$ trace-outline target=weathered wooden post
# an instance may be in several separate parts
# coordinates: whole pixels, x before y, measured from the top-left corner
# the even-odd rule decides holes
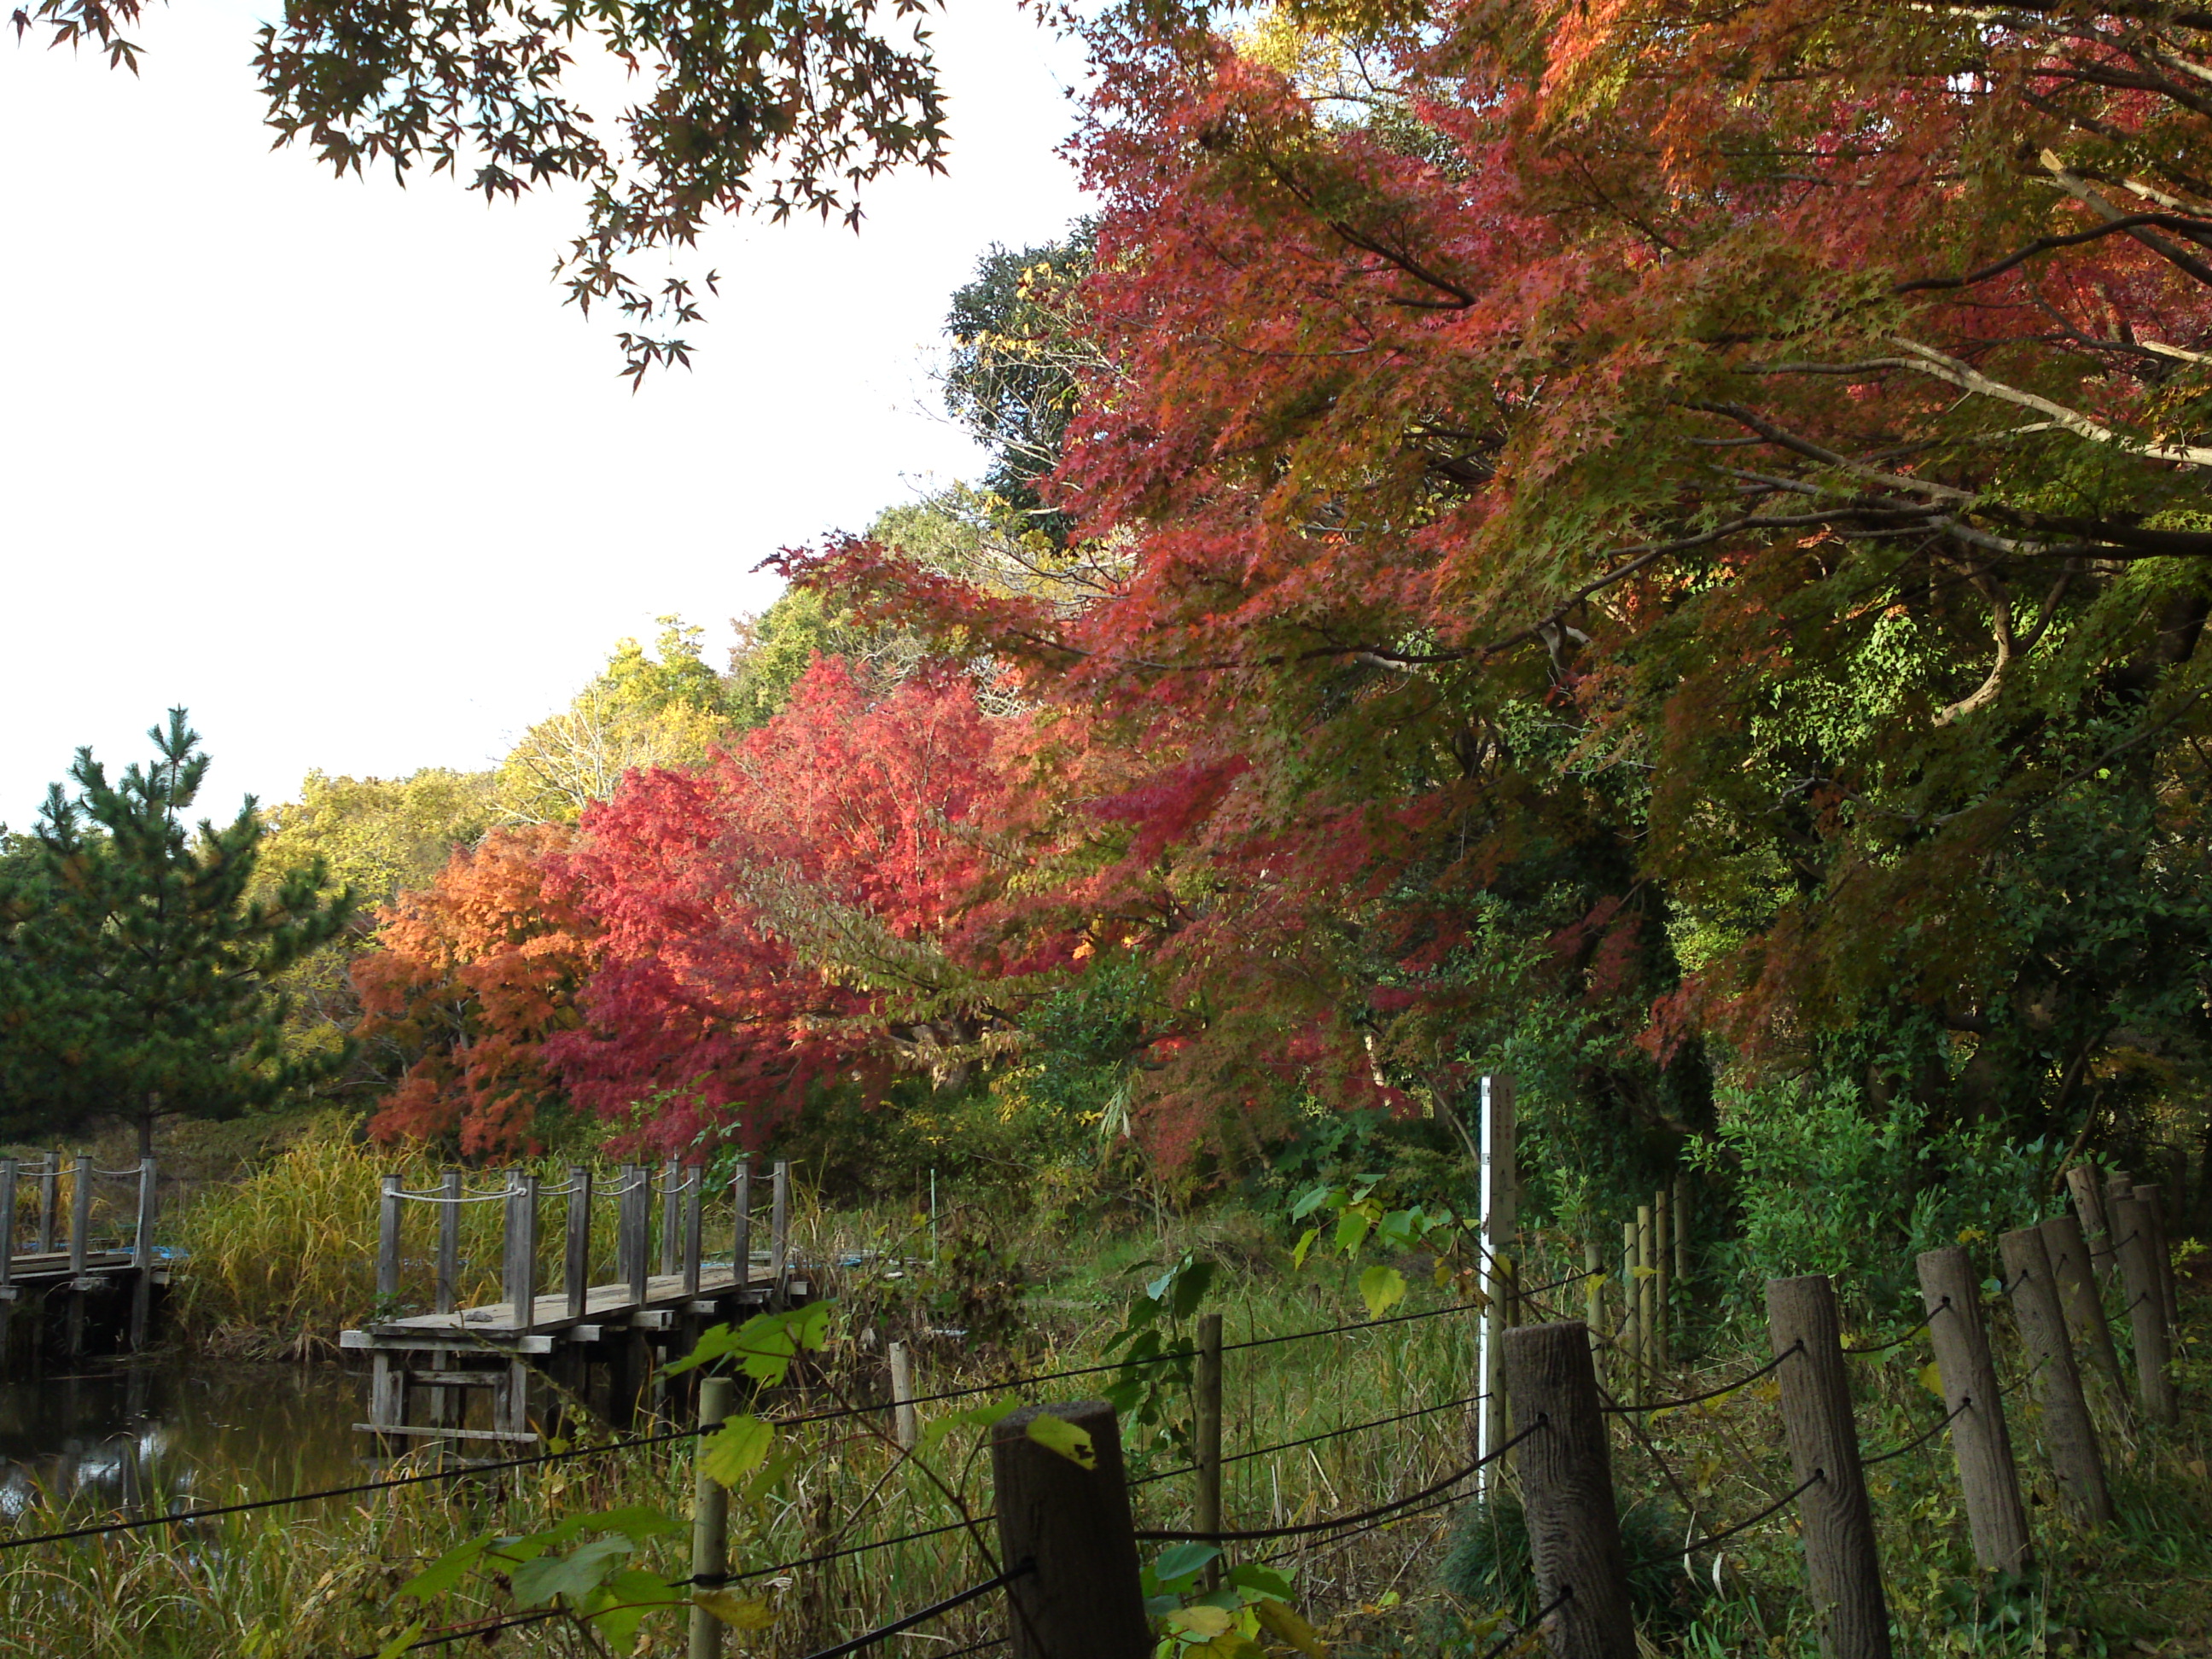
[[[773,1305],[781,1307],[785,1302],[789,1273],[790,1169],[789,1161],[779,1159],[774,1164],[772,1174],[770,1261],[769,1270]]]
[[[381,1305],[378,1311],[378,1318],[392,1318],[399,1291],[400,1273],[402,1179],[395,1171],[382,1176],[380,1202],[376,1291]]]
[[[691,1564],[692,1582],[697,1589],[720,1589],[727,1571],[727,1491],[706,1473],[705,1431],[720,1425],[729,1416],[734,1403],[734,1381],[726,1376],[702,1375],[698,1390],[698,1426],[702,1431],[695,1471],[695,1505]],[[722,1650],[722,1622],[695,1601],[690,1611],[688,1659],[719,1659]]]
[[[628,1286],[630,1304],[641,1306],[647,1294],[649,1235],[652,1176],[649,1167],[642,1164],[623,1165],[617,1226],[618,1279]]]
[[[41,1205],[39,1236],[39,1255],[53,1254],[58,1219],[59,1183],[62,1154],[58,1146],[48,1151],[41,1172],[40,1189]]]
[[[1671,1365],[1672,1350],[1670,1336],[1671,1315],[1670,1298],[1671,1221],[1668,1189],[1662,1187],[1656,1191],[1653,1202],[1654,1247],[1653,1259],[1655,1311],[1654,1331],[1655,1365],[1662,1372]]]
[[[2104,1202],[2102,1181],[2093,1164],[2077,1164],[2065,1170],[2065,1181],[2088,1249],[2091,1264],[2100,1279],[2109,1276],[2113,1264],[2111,1254],[2112,1235]]]
[[[2025,1570],[2030,1557],[2030,1541],[2007,1426],[1982,1315],[1977,1275],[1966,1248],[1954,1245],[1921,1254],[1916,1261],[1947,1411],[1951,1413],[1948,1432],[1956,1461],[1977,1562],[1984,1570],[2016,1574]]]
[[[1832,1287],[1825,1275],[1767,1281],[1766,1292],[1771,1351],[1784,1360],[1777,1371],[1780,1407],[1796,1478],[1805,1488],[1798,1498],[1811,1597],[1820,1625],[1823,1659],[1890,1659],[1893,1650],[1874,1528],[1860,1459]]]
[[[93,1160],[88,1154],[79,1153],[75,1158],[72,1169],[70,1227],[68,1240],[69,1265],[73,1278],[82,1278],[87,1271],[92,1201],[93,1198]]]
[[[1678,1170],[1674,1180],[1673,1230],[1675,1283],[1686,1287],[1690,1278],[1688,1243],[1691,1226],[1690,1182],[1687,1171]]]
[[[435,1266],[434,1311],[451,1314],[459,1308],[459,1250],[464,1178],[459,1170],[447,1170],[441,1173],[438,1206],[438,1235]]]
[[[1504,1339],[1504,1380],[1522,1437],[1515,1449],[1539,1606],[1553,1607],[1544,1628],[1553,1659],[1635,1659],[1638,1650],[1606,1435],[1586,1326],[1576,1321],[1512,1329]]]
[[[2178,1322],[2178,1297],[2175,1277],[2172,1269],[2162,1189],[2157,1183],[2138,1183],[2133,1190],[2142,1221],[2148,1226],[2152,1261],[2157,1269],[2162,1291],[2164,1316],[2170,1340]]]
[[[1653,1212],[1650,1205],[1639,1205],[1636,1212],[1637,1248],[1635,1276],[1638,1298],[1638,1367],[1649,1387],[1656,1377],[1660,1342],[1656,1292],[1656,1277]]]
[[[914,1402],[915,1394],[910,1352],[905,1342],[892,1341],[887,1349],[893,1404],[892,1424],[894,1441],[901,1449],[910,1451],[919,1443],[920,1433],[918,1418]]]
[[[738,1158],[732,1182],[734,1213],[732,1251],[733,1285],[742,1293],[750,1284],[750,1217],[752,1204],[752,1160],[750,1155],[742,1155]]]
[[[1218,1533],[1222,1528],[1222,1456],[1223,1388],[1222,1317],[1218,1312],[1200,1315],[1197,1329],[1197,1352],[1194,1379],[1194,1448],[1196,1479],[1194,1529],[1200,1533]],[[1218,1586],[1218,1563],[1209,1567],[1206,1582],[1209,1589]]]
[[[538,1177],[532,1173],[514,1172],[505,1206],[504,1296],[509,1309],[511,1329],[526,1334],[535,1328],[538,1244],[537,1221]]]
[[[1640,1400],[1644,1395],[1640,1359],[1641,1339],[1638,1328],[1638,1283],[1636,1273],[1637,1256],[1637,1233],[1635,1219],[1629,1218],[1621,1221],[1621,1270],[1622,1315],[1618,1339],[1626,1373],[1623,1396],[1631,1401]]]
[[[11,1316],[17,1291],[13,1274],[19,1170],[18,1159],[0,1158],[0,1380],[11,1375],[10,1360]]]
[[[564,1268],[567,1317],[581,1321],[588,1310],[591,1235],[591,1212],[594,1183],[592,1170],[573,1165],[568,1171]]]
[[[2111,1387],[2114,1408],[2124,1423],[2132,1417],[2125,1384],[2078,1215],[2069,1210],[2046,1219],[2039,1224],[2068,1333],[2073,1342],[2085,1348],[2103,1371]]]
[[[1115,1413],[1103,1401],[1020,1408],[993,1426],[991,1443],[997,1525],[1004,1570],[1030,1569],[1007,1586],[1012,1659],[1148,1659],[1155,1646],[1142,1601],[1138,1559]],[[1091,1468],[1044,1445],[1028,1433],[1030,1421],[1045,1414],[1059,1418],[1087,1432],[1095,1462]]]
[[[684,1186],[681,1270],[684,1294],[696,1297],[700,1290],[702,1249],[703,1166],[693,1165],[688,1169]]]
[[[2118,1237],[2115,1252],[2121,1273],[2134,1347],[2139,1391],[2145,1414],[2153,1421],[2170,1426],[2179,1422],[2179,1405],[2171,1367],[2170,1339],[2165,1319],[2162,1281],[2154,1258],[2150,1224],[2142,1205],[2131,1194],[2114,1202],[2108,1193],[2108,1213]]]
[[[664,1277],[676,1276],[680,1267],[678,1260],[683,1176],[683,1167],[678,1160],[672,1158],[665,1162],[660,1183],[662,1201],[660,1234],[659,1274]]]
[[[2000,1237],[1999,1246],[2014,1318],[2042,1413],[2042,1434],[2063,1498],[2077,1519],[2094,1525],[2108,1522],[2113,1516],[2100,1452],[2087,1407],[2041,1227],[2013,1230]]]
[[[135,1352],[144,1348],[150,1320],[155,1230],[158,1199],[156,1160],[149,1157],[141,1160],[132,1250],[133,1281],[129,1324],[129,1346]]]

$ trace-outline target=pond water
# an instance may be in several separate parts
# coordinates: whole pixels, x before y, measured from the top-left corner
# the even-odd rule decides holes
[[[333,1368],[173,1358],[137,1364],[82,1364],[72,1371],[0,1382],[0,1517],[68,1502],[75,1508],[207,1505],[338,1485],[374,1476],[363,1462],[368,1445],[350,1426],[363,1417],[361,1377]]]

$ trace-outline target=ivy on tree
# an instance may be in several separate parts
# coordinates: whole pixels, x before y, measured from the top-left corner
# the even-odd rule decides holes
[[[269,1103],[337,1068],[343,1053],[300,1061],[280,1052],[285,999],[270,988],[270,978],[343,931],[355,904],[350,888],[329,892],[321,860],[289,872],[263,896],[254,878],[266,829],[250,796],[229,824],[185,824],[210,764],[180,707],[149,732],[156,754],[112,781],[88,748],[80,750],[70,772],[76,793],[52,785],[36,827],[12,848],[0,875],[0,1125],[15,1134],[67,1133],[105,1116],[136,1119],[141,1157],[150,1154],[155,1121],[172,1115],[225,1119]]]

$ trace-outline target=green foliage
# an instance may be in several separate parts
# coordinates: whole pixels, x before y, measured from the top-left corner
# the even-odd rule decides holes
[[[1192,1455],[1194,1427],[1188,1403],[1195,1363],[1194,1319],[1217,1277],[1216,1265],[1187,1250],[1157,1277],[1146,1283],[1129,1301],[1121,1328],[1104,1346],[1117,1369],[1101,1393],[1121,1416],[1154,1431],[1185,1459]]]
[[[896,629],[874,629],[856,622],[850,613],[810,589],[788,589],[764,613],[737,619],[738,637],[725,697],[732,725],[740,732],[765,725],[783,709],[798,682],[817,656],[838,656],[875,689],[886,689],[912,670],[922,654],[919,641]]]
[[[1502,1611],[1525,1626],[1539,1610],[1524,1512],[1520,1498],[1502,1484],[1492,1488],[1489,1496],[1468,1505],[1454,1525],[1438,1573],[1443,1589],[1469,1609]],[[1686,1534],[1680,1515],[1656,1502],[1627,1502],[1620,1510],[1620,1521],[1631,1605],[1640,1627],[1656,1633],[1677,1631],[1694,1616],[1707,1594],[1700,1581],[1685,1572],[1679,1547]]]
[[[1174,1546],[1140,1566],[1139,1583],[1146,1611],[1160,1637],[1153,1659],[1263,1659],[1262,1637],[1296,1648],[1312,1659],[1327,1659],[1319,1633],[1293,1609],[1291,1576],[1260,1564],[1241,1563],[1219,1572],[1218,1586],[1206,1587],[1206,1571],[1224,1557],[1218,1547],[1194,1543]]]
[[[180,708],[149,732],[156,756],[112,782],[88,750],[80,750],[70,772],[76,793],[53,784],[37,826],[0,869],[0,1088],[9,1132],[23,1136],[74,1132],[96,1117],[118,1114],[137,1119],[143,1152],[159,1116],[224,1117],[276,1103],[335,1069],[344,1053],[287,1057],[281,1039],[288,1006],[272,981],[345,928],[355,902],[349,889],[331,893],[319,859],[286,871],[271,884],[259,880],[268,830],[250,796],[231,823],[187,825],[209,763]]]

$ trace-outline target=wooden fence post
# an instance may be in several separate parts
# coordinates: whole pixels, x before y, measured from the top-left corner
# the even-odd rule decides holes
[[[2039,1227],[2069,1334],[2074,1342],[2085,1348],[2106,1376],[2116,1409],[2124,1422],[2132,1418],[2126,1387],[2090,1258],[2090,1252],[2077,1214],[2068,1210],[2043,1221]]]
[[[695,1297],[699,1293],[702,1272],[704,1167],[697,1164],[690,1167],[684,1184],[682,1251],[683,1288],[687,1295]]]
[[[1767,1281],[1766,1294],[1771,1351],[1787,1358],[1777,1371],[1782,1416],[1796,1479],[1805,1486],[1798,1501],[1809,1583],[1825,1659],[1890,1659],[1893,1650],[1874,1528],[1861,1464],[1832,1287],[1825,1275]]]
[[[464,1182],[459,1170],[447,1170],[441,1174],[438,1213],[438,1239],[435,1267],[434,1311],[446,1314],[458,1309],[461,1207]]]
[[[727,1491],[704,1471],[706,1439],[702,1436],[695,1463],[695,1504],[691,1565],[695,1589],[719,1590],[727,1570]],[[698,1392],[698,1426],[704,1431],[726,1419],[734,1404],[734,1381],[726,1376],[701,1376]],[[722,1622],[695,1601],[690,1611],[688,1659],[719,1659],[722,1650]]]
[[[1640,1334],[1638,1329],[1638,1282],[1635,1270],[1638,1258],[1636,1223],[1632,1218],[1621,1222],[1622,1251],[1622,1316],[1617,1340],[1623,1356],[1626,1376],[1623,1396],[1632,1401],[1641,1400],[1644,1393],[1640,1364]]]
[[[82,1277],[87,1270],[93,1188],[93,1161],[89,1155],[79,1153],[73,1162],[70,1228],[68,1241],[70,1270],[73,1277]]]
[[[20,1165],[17,1158],[0,1158],[0,1292],[12,1291],[17,1207],[16,1203]]]
[[[1553,1659],[1635,1659],[1638,1650],[1607,1442],[1586,1325],[1571,1321],[1513,1329],[1504,1338],[1503,1370],[1515,1421],[1530,1432],[1515,1448],[1539,1607],[1557,1605],[1544,1623]]]
[[[564,1285],[567,1317],[580,1321],[588,1310],[590,1273],[591,1212],[594,1181],[592,1170],[580,1165],[570,1167],[565,1224]]]
[[[1921,1254],[1916,1262],[1949,1421],[1948,1431],[1960,1476],[1977,1562],[1984,1571],[2019,1573],[2030,1559],[2030,1541],[2008,1431],[1980,1306],[1978,1277],[1966,1249],[1954,1245]]]
[[[2065,1180],[2090,1255],[2089,1259],[2100,1281],[2109,1276],[2112,1267],[2110,1226],[2104,1203],[2103,1183],[2094,1164],[2078,1163],[2065,1170]]]
[[[2170,1340],[2178,1324],[2178,1297],[2175,1277],[2172,1269],[2162,1188],[2155,1183],[2138,1184],[2132,1193],[2141,1210],[2142,1218],[2148,1224],[2152,1259],[2157,1269],[2162,1290],[2164,1318]]]
[[[2151,1227],[2142,1204],[2131,1194],[2107,1205],[2117,1238],[2115,1252],[2122,1277],[2134,1346],[2139,1390],[2146,1415],[2154,1422],[2171,1426],[2179,1420],[2179,1399],[2171,1370],[2170,1339],[2165,1320],[2163,1285],[2154,1255]]]
[[[770,1264],[771,1294],[775,1305],[781,1307],[785,1299],[789,1266],[790,1176],[788,1161],[779,1159],[774,1164],[772,1174]]]
[[[914,1386],[910,1353],[906,1343],[895,1341],[889,1344],[887,1351],[894,1407],[892,1415],[893,1437],[901,1449],[911,1451],[919,1443],[919,1420],[914,1402]]]
[[[1638,1301],[1638,1367],[1647,1380],[1647,1392],[1654,1394],[1660,1344],[1656,1296],[1656,1243],[1652,1206],[1647,1204],[1637,1206],[1637,1246],[1635,1277]]]
[[[505,1206],[504,1295],[510,1312],[510,1329],[526,1333],[534,1328],[537,1286],[537,1205],[538,1178],[532,1173],[514,1173]]]
[[[991,1445],[997,1522],[1003,1569],[1031,1568],[1007,1586],[1012,1659],[1148,1659],[1155,1646],[1142,1601],[1138,1559],[1115,1413],[1103,1401],[1021,1408],[994,1425]],[[1028,1422],[1047,1413],[1060,1418],[1089,1433],[1096,1466],[1087,1468],[1030,1437]]]
[[[1194,1385],[1194,1445],[1196,1480],[1194,1530],[1201,1533],[1218,1532],[1222,1526],[1222,1432],[1223,1403],[1222,1316],[1217,1312],[1199,1316]],[[1206,1581],[1208,1589],[1218,1586],[1218,1573],[1210,1567]]]
[[[129,1345],[134,1352],[143,1349],[148,1335],[150,1316],[155,1228],[158,1213],[158,1177],[155,1160],[149,1157],[140,1160],[137,1205],[132,1254],[134,1274],[129,1324]]]
[[[734,1222],[732,1248],[733,1283],[738,1291],[744,1291],[750,1284],[750,1222],[752,1175],[752,1159],[749,1154],[738,1157],[733,1180]]]
[[[1654,1221],[1654,1239],[1655,1364],[1662,1371],[1671,1364],[1669,1290],[1670,1286],[1671,1224],[1668,1189],[1663,1187],[1656,1191],[1652,1208]]]
[[[401,1176],[389,1172],[382,1177],[380,1206],[376,1290],[380,1301],[390,1302],[398,1297],[400,1262]],[[392,1310],[388,1307],[379,1309],[379,1318],[391,1318]]]
[[[2027,1227],[2004,1233],[1998,1243],[2015,1322],[2042,1411],[2042,1434],[2063,1498],[2080,1521],[2100,1525],[2111,1522],[2112,1512],[2100,1451],[2087,1407],[2041,1227]]]
[[[1677,1284],[1686,1285],[1690,1278],[1688,1243],[1691,1221],[1690,1184],[1687,1171],[1678,1170],[1674,1180],[1674,1274]]]
[[[681,1200],[683,1187],[683,1167],[676,1158],[669,1158],[665,1164],[660,1183],[662,1208],[660,1230],[659,1273],[663,1278],[678,1274]]]

